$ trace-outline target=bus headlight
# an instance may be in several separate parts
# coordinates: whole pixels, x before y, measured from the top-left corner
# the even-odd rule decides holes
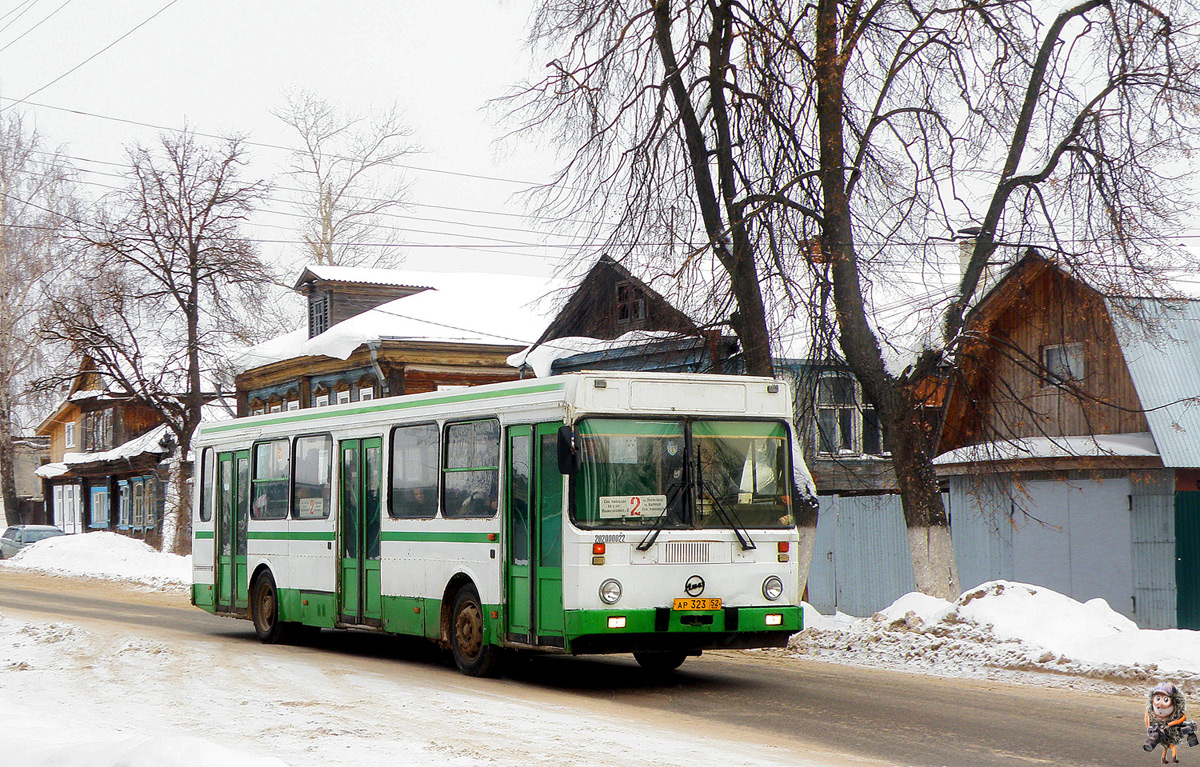
[[[604,603],[611,605],[617,603],[621,597],[622,593],[622,588],[619,582],[614,579],[607,579],[599,586],[599,596]]]
[[[773,601],[778,600],[781,596],[784,590],[782,580],[777,576],[772,575],[765,579],[762,586],[762,593],[766,599]]]

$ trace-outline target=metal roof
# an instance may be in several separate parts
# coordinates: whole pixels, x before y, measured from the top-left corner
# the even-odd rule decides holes
[[[1200,301],[1183,299],[1137,299],[1108,297],[1106,302],[1121,349],[1158,450],[1166,467],[1200,467]]]

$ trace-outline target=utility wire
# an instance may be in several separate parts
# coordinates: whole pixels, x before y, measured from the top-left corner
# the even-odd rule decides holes
[[[0,47],[0,53],[6,50],[54,16],[74,0],[65,0],[58,7],[39,21],[2,47]]]
[[[169,2],[153,14],[89,57],[51,81],[29,93],[24,97],[10,104],[8,108],[22,104],[33,96],[50,87],[76,71],[116,45],[147,24],[179,1],[180,0],[169,0]]]

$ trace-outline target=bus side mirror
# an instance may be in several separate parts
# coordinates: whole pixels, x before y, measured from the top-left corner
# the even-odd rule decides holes
[[[575,442],[576,432],[570,425],[563,425],[558,429],[557,450],[557,459],[559,472],[564,475],[573,475],[578,472],[579,464],[578,455]]]

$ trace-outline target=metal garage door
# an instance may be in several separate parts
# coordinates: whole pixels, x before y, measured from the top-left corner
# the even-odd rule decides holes
[[[1045,586],[1082,602],[1099,597],[1105,599],[1113,610],[1133,618],[1132,548],[1129,480],[1123,478],[1106,480],[1036,481],[1019,483],[1014,492],[1013,580]]]

